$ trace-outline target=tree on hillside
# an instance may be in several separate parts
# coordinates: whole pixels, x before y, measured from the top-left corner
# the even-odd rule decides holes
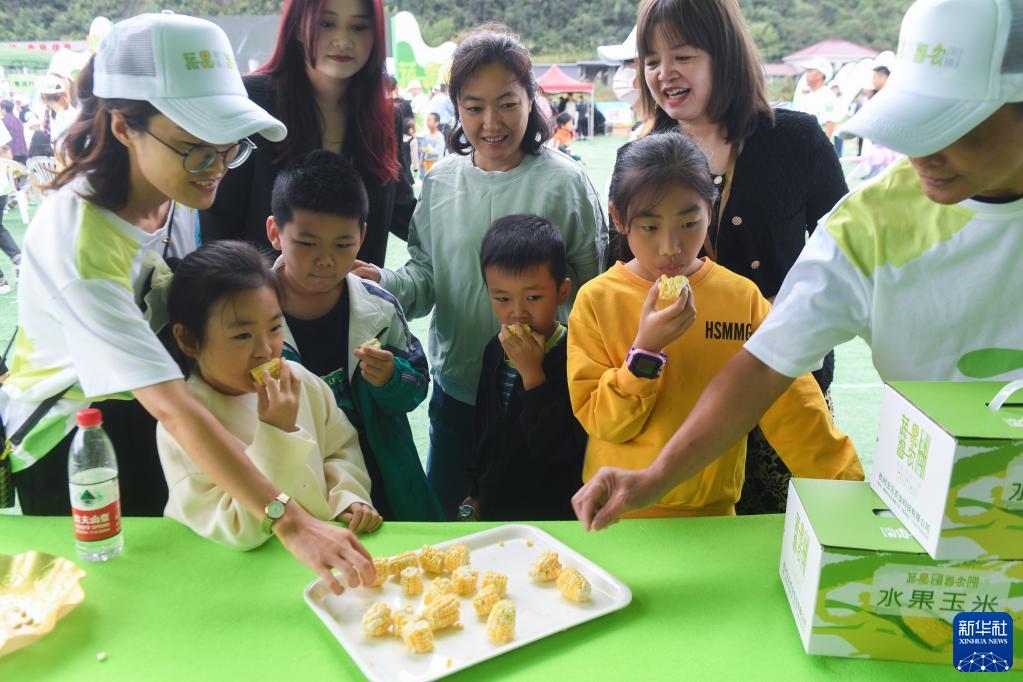
[[[417,15],[425,40],[432,45],[457,37],[485,21],[499,20],[519,34],[535,56],[558,55],[564,59],[595,59],[597,45],[621,42],[635,23],[636,0],[462,0],[455,2],[432,0],[384,0],[389,13],[405,10]],[[763,60],[773,63],[786,54],[826,38],[844,38],[880,50],[895,47],[900,21],[911,0],[739,0]],[[0,4],[0,40],[83,39],[92,18],[101,15],[116,19],[144,12],[169,8],[182,13],[203,16],[230,14],[277,14],[282,0],[33,0],[29,2]]]

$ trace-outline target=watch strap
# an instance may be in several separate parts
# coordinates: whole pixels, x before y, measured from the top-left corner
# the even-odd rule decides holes
[[[291,498],[285,493],[281,492],[264,507],[264,515],[261,524],[261,529],[264,534],[268,535],[272,533],[272,529],[273,523],[283,515],[283,512]],[[271,508],[275,502],[280,502],[282,510],[280,514],[274,515],[271,514]]]
[[[649,351],[633,346],[630,349],[625,362],[626,367],[639,378],[651,378],[655,379],[659,377],[667,363],[668,357],[665,353]],[[659,365],[655,375],[651,377],[643,376],[636,374],[632,367],[633,361],[637,356],[648,358]]]

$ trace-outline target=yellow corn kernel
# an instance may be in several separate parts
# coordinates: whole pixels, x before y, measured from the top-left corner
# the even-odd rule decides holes
[[[363,631],[366,637],[377,637],[386,635],[390,630],[392,620],[390,609],[385,603],[374,603],[364,615],[362,621]]]
[[[564,568],[558,576],[556,584],[558,588],[565,597],[573,601],[580,602],[589,600],[591,592],[591,586],[585,577],[576,568]]]
[[[398,637],[402,637],[405,627],[415,620],[414,611],[412,605],[408,605],[399,610],[395,610],[392,614],[392,633]]]
[[[419,555],[419,564],[424,571],[437,574],[444,572],[445,553],[440,550],[430,545],[424,545]]]
[[[668,277],[663,273],[658,281],[659,299],[666,302],[672,302],[679,298],[689,283],[687,278],[683,275]]]
[[[453,571],[452,578],[452,588],[455,594],[462,596],[470,596],[475,592],[478,580],[478,575],[477,570],[469,566],[460,566]]]
[[[502,599],[495,585],[491,584],[486,584],[478,591],[473,599],[473,606],[477,614],[482,617],[488,616],[494,605]]]
[[[385,557],[373,558],[373,562],[376,574],[375,579],[371,585],[373,587],[381,587],[386,581],[389,576],[389,558]]]
[[[552,551],[547,551],[542,553],[532,564],[529,571],[530,576],[540,582],[547,582],[556,580],[562,568],[557,552]]]
[[[414,653],[426,653],[434,650],[434,639],[430,624],[423,620],[418,620],[404,627],[402,634],[402,638],[408,649]]]
[[[494,604],[487,621],[487,635],[493,641],[499,643],[505,643],[511,640],[514,635],[516,612],[515,604],[510,600],[502,600]]]
[[[389,574],[391,577],[398,578],[404,569],[412,567],[418,567],[418,560],[415,553],[410,550],[389,559]]]
[[[508,576],[498,572],[490,570],[484,572],[482,579],[481,587],[485,587],[493,584],[500,598],[504,598],[507,594],[507,590]]]
[[[424,597],[424,604],[430,604],[443,596],[452,593],[452,584],[450,579],[446,578],[435,578],[426,590]]]
[[[418,567],[410,567],[403,570],[400,575],[400,580],[403,591],[406,596],[415,596],[423,593],[423,582],[421,572]]]
[[[427,621],[432,629],[436,631],[448,627],[452,626],[460,620],[460,603],[454,595],[446,594],[435,600],[424,609],[421,615],[423,619]]]
[[[448,547],[445,553],[444,566],[444,571],[450,573],[460,566],[469,565],[470,555],[468,547],[462,544],[456,544]]]
[[[281,368],[281,359],[276,357],[250,370],[251,375],[258,386],[264,386],[264,381],[263,376],[264,372],[268,373],[274,379],[279,379]]]

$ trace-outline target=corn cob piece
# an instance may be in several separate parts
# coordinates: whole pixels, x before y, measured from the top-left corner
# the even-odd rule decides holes
[[[423,620],[418,620],[406,626],[402,632],[402,637],[405,644],[410,651],[418,654],[433,651],[434,647],[434,641],[433,632],[427,622]]]
[[[688,279],[683,275],[675,276],[670,278],[662,274],[658,281],[659,295],[659,300],[667,302],[673,302],[682,295],[689,283]]]
[[[498,594],[503,599],[507,594],[507,590],[508,576],[499,572],[488,570],[483,573],[481,587],[485,587],[493,584]]]
[[[374,587],[381,587],[386,581],[390,574],[389,571],[389,558],[385,557],[373,558],[373,562],[376,574],[374,582],[369,586]]]
[[[475,592],[478,580],[478,575],[477,570],[469,566],[460,566],[453,571],[452,578],[452,588],[455,594],[462,596],[470,596]]]
[[[419,555],[419,564],[424,571],[437,574],[444,572],[445,553],[440,550],[430,545],[424,545]]]
[[[360,344],[359,344],[358,348],[381,348],[381,343],[379,338],[374,337],[370,339]]]
[[[272,378],[276,379],[280,377],[281,363],[281,359],[276,357],[249,370],[251,375],[258,386],[264,386],[263,375],[264,371],[268,372]]]
[[[378,637],[383,636],[389,633],[392,621],[390,608],[385,603],[374,603],[363,616],[362,623],[364,635],[368,637]]]
[[[591,586],[585,577],[576,568],[564,568],[558,576],[556,584],[558,588],[565,597],[573,601],[580,602],[589,600],[591,592]]]
[[[407,596],[415,596],[423,593],[423,583],[421,571],[418,567],[410,567],[403,570],[400,575],[400,580],[403,592]]]
[[[469,565],[470,553],[468,547],[462,544],[456,544],[448,547],[445,553],[444,566],[444,571],[450,573],[460,566]]]
[[[510,600],[501,600],[494,605],[489,615],[487,623],[487,635],[493,641],[499,643],[506,643],[514,637],[516,614],[515,604]]]
[[[451,594],[453,591],[451,579],[438,577],[432,580],[425,592],[423,601],[424,605],[430,604],[446,594]]]
[[[404,569],[412,567],[418,567],[419,563],[415,553],[410,550],[389,559],[389,573],[391,577],[398,578]]]
[[[556,580],[562,568],[557,552],[551,551],[547,551],[542,553],[532,564],[529,571],[529,575],[536,580],[540,582],[547,582]]]
[[[411,624],[416,619],[412,605],[408,605],[399,610],[395,610],[392,614],[392,633],[398,637],[402,637],[404,631],[407,625]]]
[[[455,625],[460,619],[460,603],[454,595],[449,594],[445,594],[434,601],[425,608],[421,615],[423,619],[427,621],[433,630],[440,630]]]
[[[488,616],[495,604],[502,599],[496,588],[493,584],[488,584],[483,586],[476,594],[473,600],[473,606],[477,614],[482,617]]]

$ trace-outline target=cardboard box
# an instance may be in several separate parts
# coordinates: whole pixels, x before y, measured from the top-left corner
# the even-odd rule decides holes
[[[951,664],[953,653],[953,618],[961,611],[1007,611],[1014,619],[1014,668],[1023,666],[1023,561],[937,561],[928,556],[904,526],[892,515],[866,482],[794,479],[790,483],[780,570],[781,579],[807,654]]]
[[[1018,396],[996,411],[987,407],[1005,382],[895,382],[884,389],[878,442],[870,485],[935,559],[1023,559],[1023,404]]]

